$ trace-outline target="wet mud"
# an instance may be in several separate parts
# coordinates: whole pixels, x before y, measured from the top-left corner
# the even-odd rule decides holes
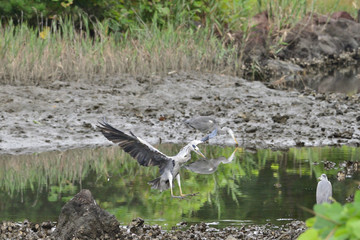
[[[248,81],[235,77],[220,75],[197,73],[175,73],[167,76],[145,76],[141,77],[123,76],[98,80],[97,82],[80,81],[68,82],[57,82],[35,86],[20,86],[2,85],[0,89],[0,153],[19,154],[84,147],[111,145],[96,128],[97,121],[105,117],[113,126],[126,132],[130,131],[153,144],[163,142],[186,143],[194,139],[199,139],[205,135],[187,127],[183,122],[190,117],[202,115],[210,115],[217,119],[220,125],[230,127],[234,132],[241,146],[247,148],[261,148],[284,149],[295,146],[347,145],[358,146],[360,142],[359,120],[360,94],[354,94],[350,96],[340,93],[320,93],[310,90],[273,90],[271,85],[256,81]],[[235,144],[229,135],[222,134],[210,140],[210,144],[227,145]]]

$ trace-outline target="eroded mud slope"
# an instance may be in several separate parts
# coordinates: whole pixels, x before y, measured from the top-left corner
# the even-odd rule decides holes
[[[339,94],[317,94],[313,92],[300,93],[295,91],[283,91],[270,89],[260,82],[251,82],[235,77],[194,73],[182,73],[164,77],[135,77],[123,76],[101,80],[96,83],[81,81],[69,83],[57,82],[42,86],[18,86],[2,85],[0,89],[1,112],[0,117],[0,152],[14,154],[110,144],[95,128],[96,122],[104,117],[116,127],[125,131],[131,131],[152,143],[167,142],[182,143],[203,136],[184,126],[183,121],[188,117],[200,115],[211,115],[217,118],[221,124],[233,129],[242,146],[249,147],[261,147],[282,148],[298,145],[359,144],[360,136],[358,124],[360,120],[359,95],[348,96]],[[222,134],[209,142],[213,144],[234,144],[229,136]]]

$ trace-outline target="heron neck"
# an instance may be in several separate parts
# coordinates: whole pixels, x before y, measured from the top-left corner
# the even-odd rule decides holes
[[[180,160],[181,158],[181,160],[186,158],[186,156],[189,156],[191,151],[190,145],[187,145],[183,147],[175,157]],[[188,160],[187,158],[186,161]]]

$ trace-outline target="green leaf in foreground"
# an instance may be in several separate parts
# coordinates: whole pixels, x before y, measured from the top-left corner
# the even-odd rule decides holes
[[[304,233],[300,235],[299,240],[311,239],[332,239],[336,240],[349,239],[360,239],[360,191],[357,191],[355,195],[354,202],[344,204],[343,206],[338,203],[328,204],[329,203],[319,204],[314,205],[315,217],[310,218],[306,221],[306,225],[309,227]]]
[[[312,229],[308,229],[307,231],[300,235],[301,236],[297,239],[300,240],[316,240],[321,239],[318,235],[318,231],[314,229],[310,228]]]

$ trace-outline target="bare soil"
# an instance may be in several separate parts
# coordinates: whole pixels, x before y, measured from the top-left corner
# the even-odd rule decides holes
[[[263,148],[284,149],[295,146],[348,145],[358,146],[360,142],[360,133],[358,125],[360,118],[359,107],[360,101],[359,94],[348,96],[344,94],[328,93],[317,93],[309,90],[301,92],[271,89],[262,83],[256,81],[250,82],[240,78],[220,75],[197,73],[176,73],[168,76],[153,76],[143,77],[121,76],[105,79],[90,83],[86,81],[56,82],[39,86],[20,86],[2,85],[0,89],[0,153],[17,154],[106,145],[112,145],[96,129],[97,122],[105,117],[110,124],[126,132],[130,131],[153,144],[162,142],[185,143],[204,135],[188,128],[183,122],[186,118],[202,115],[214,116],[222,126],[231,127],[242,146],[248,148]],[[210,140],[210,144],[231,145],[233,141],[228,135],[222,134]]]

